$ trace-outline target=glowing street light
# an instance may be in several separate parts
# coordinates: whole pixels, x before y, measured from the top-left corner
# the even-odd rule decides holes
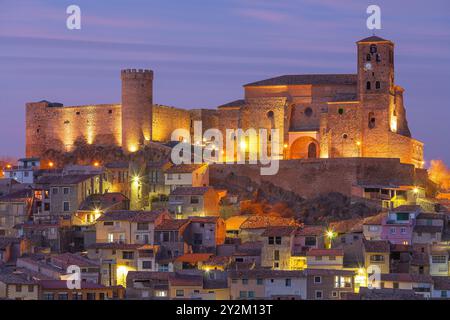
[[[328,249],[331,249],[333,237],[334,238],[336,237],[336,233],[332,230],[330,229],[325,232],[325,235],[328,240]]]
[[[49,167],[52,168],[53,168],[54,164],[54,163],[50,161],[49,163]]]

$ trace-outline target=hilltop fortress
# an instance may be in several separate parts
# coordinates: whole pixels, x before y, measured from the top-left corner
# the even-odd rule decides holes
[[[127,152],[134,152],[150,141],[168,142],[174,129],[183,128],[192,131],[194,121],[202,121],[204,130],[211,128],[225,129],[252,128],[279,129],[281,134],[280,149],[284,159],[323,158],[399,158],[401,163],[411,164],[418,168],[423,168],[423,143],[412,138],[408,125],[403,100],[404,89],[395,84],[394,59],[394,43],[376,36],[357,41],[357,74],[286,75],[244,85],[244,99],[234,101],[212,109],[197,109],[189,110],[153,104],[153,71],[130,69],[121,71],[122,89],[122,104],[108,104],[77,106],[70,106],[44,101],[26,104],[26,157],[40,157],[48,150],[71,151],[78,140],[90,144],[120,146]]]

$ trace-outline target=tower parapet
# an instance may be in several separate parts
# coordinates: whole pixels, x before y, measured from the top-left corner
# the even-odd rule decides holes
[[[140,146],[151,139],[152,129],[152,116],[153,94],[153,71],[146,69],[125,69],[121,71],[122,89],[122,148],[128,152],[133,152],[138,150]]]

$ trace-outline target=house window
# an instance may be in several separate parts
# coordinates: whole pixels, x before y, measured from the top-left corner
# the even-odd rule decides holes
[[[134,258],[134,252],[130,251],[123,251],[122,256],[123,259],[128,260],[133,260]]]
[[[378,226],[369,226],[369,231],[374,232],[378,231]]]
[[[58,300],[68,300],[68,293],[59,293],[58,296]]]
[[[247,285],[248,283],[248,279],[244,279],[246,278],[242,279],[242,283],[243,285]]]
[[[32,285],[28,285],[28,292],[33,292],[34,290],[34,286]]]
[[[52,188],[52,194],[56,195],[57,193],[58,195],[58,188]]]
[[[316,244],[316,237],[308,236],[310,237],[305,237],[305,246],[315,246]]]
[[[268,237],[268,243],[269,245],[273,245],[274,243],[274,237]]]
[[[291,287],[291,279],[289,278],[287,279],[285,279],[285,286],[287,287]]]
[[[394,227],[390,228],[390,234],[394,235],[395,233],[396,235],[396,229],[397,228]]]
[[[145,230],[145,231],[149,230],[149,223],[138,223],[137,226],[137,230]]]
[[[68,187],[64,187],[63,190],[64,195],[65,194],[69,194],[70,190],[70,188]]]
[[[152,269],[152,261],[143,261],[142,264],[142,268],[145,269]]]
[[[191,200],[190,203],[193,204],[198,204],[199,202],[199,197],[197,196],[191,196]]]
[[[366,57],[366,61],[371,61],[371,54],[367,54]]]
[[[95,300],[95,292],[88,292],[86,295],[87,300]]]
[[[316,283],[320,284],[322,281],[322,280],[321,276],[315,276],[314,279],[314,283]]]
[[[70,203],[66,201],[64,202],[63,203],[63,211],[70,211]]]
[[[395,289],[399,289],[399,283],[398,282],[394,282],[393,284],[393,288]]]
[[[384,256],[382,255],[371,255],[370,257],[370,261],[375,262],[383,262],[384,260]]]
[[[310,117],[312,116],[313,112],[313,110],[312,109],[308,107],[309,108],[306,108],[304,112],[305,116]]]
[[[380,81],[376,81],[376,89],[380,89],[381,87]]]
[[[43,296],[44,300],[54,300],[54,294],[52,293],[44,293]]]
[[[17,286],[16,284],[16,292],[22,292],[22,285],[18,284]]]
[[[315,293],[315,299],[321,300],[323,297],[323,291],[321,290],[316,290]]]
[[[259,278],[256,280],[257,285],[263,285],[263,279]]]
[[[338,292],[336,291],[332,291],[332,297],[334,298],[338,297]]]
[[[279,262],[274,262],[273,268],[276,269],[280,268],[279,267]],[[273,280],[272,281],[273,283]]]
[[[322,256],[316,256],[315,259],[317,261],[322,261]]]
[[[447,262],[447,258],[448,257],[440,255],[442,256],[432,256],[432,263],[437,264],[446,264]]]
[[[275,244],[280,245],[281,245],[281,237],[275,237]]]
[[[329,260],[336,260],[336,256],[329,256]]]
[[[443,298],[447,298],[447,291],[443,290],[441,292],[441,297]]]
[[[240,291],[239,296],[241,299],[247,298],[247,292],[245,291]]]
[[[114,222],[112,221],[104,221],[103,224],[105,226],[113,226],[114,224]]]
[[[377,53],[377,46],[373,44],[370,46],[370,53],[372,54]]]
[[[366,89],[369,90],[371,90],[371,82],[369,81],[367,81],[366,85]]]
[[[254,298],[255,296],[255,295],[254,291],[248,291],[248,298]]]
[[[401,234],[406,234],[406,228],[402,227],[400,231],[401,231]]]

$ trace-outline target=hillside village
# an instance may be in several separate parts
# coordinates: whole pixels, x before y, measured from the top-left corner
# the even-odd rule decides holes
[[[235,182],[228,190],[225,184],[211,184],[213,165],[175,165],[163,157],[154,161],[138,161],[134,159],[110,162],[96,161],[87,166],[57,162],[44,164],[37,158],[22,158],[15,165],[5,164],[0,182],[0,299],[89,300],[118,299],[216,299],[231,300],[254,299],[340,299],[344,300],[375,299],[445,299],[450,296],[449,243],[448,222],[450,203],[442,192],[440,199],[428,197],[426,189],[415,186],[364,186],[362,195],[348,196],[337,193],[307,199],[297,194],[272,185],[254,183],[243,177],[235,177]],[[79,267],[81,283],[79,289],[68,286],[73,266]],[[239,187],[239,179],[244,179],[247,189]]]

